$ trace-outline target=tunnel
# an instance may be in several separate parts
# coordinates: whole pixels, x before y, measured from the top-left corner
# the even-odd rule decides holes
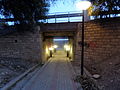
[[[72,61],[74,58],[74,47],[75,49],[74,42],[74,36],[72,32],[68,32],[70,33],[65,35],[62,35],[66,33],[64,31],[63,33],[59,32],[60,33],[56,32],[58,33],[44,33],[43,36],[43,51],[42,49],[43,53],[43,62],[45,62],[51,58],[55,57],[55,55],[57,52],[61,52],[64,53],[67,58]],[[64,57],[59,57],[62,58]]]

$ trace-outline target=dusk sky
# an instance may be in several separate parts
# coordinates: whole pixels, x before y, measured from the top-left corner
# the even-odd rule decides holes
[[[76,12],[82,12],[76,8],[76,3],[82,0],[57,0],[59,1],[55,1],[53,5],[52,3],[49,9],[49,12],[47,13],[52,13],[63,12],[67,12],[65,13],[70,12],[72,11],[73,13],[73,11]],[[13,25],[14,24],[10,22],[9,25]],[[52,22],[55,20],[50,20],[48,21]],[[70,18],[73,19],[78,19],[76,18]],[[2,17],[1,15],[0,17]],[[60,20],[62,20],[61,18]],[[59,19],[58,18],[58,20],[59,20]]]
[[[68,14],[68,12],[73,13],[77,12],[77,13],[82,11],[78,10],[78,8],[76,8],[76,3],[82,0],[59,0],[55,2],[55,4],[51,4],[51,5],[49,9],[49,14],[56,14],[54,13],[59,14]],[[57,18],[57,22],[67,22],[68,20],[68,18]],[[80,21],[81,19],[81,17],[74,17],[69,19],[71,20],[69,21]],[[54,24],[55,20],[56,19],[49,19],[48,22],[51,23],[53,22]]]
[[[76,11],[78,11],[77,7],[76,9],[76,4],[78,1],[82,1],[80,0],[74,0],[76,1],[70,0],[59,0],[55,2],[57,3],[55,4],[51,4],[51,6],[49,12],[49,13],[62,12]]]

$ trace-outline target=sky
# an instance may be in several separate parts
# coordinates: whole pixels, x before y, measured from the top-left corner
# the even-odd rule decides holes
[[[48,14],[50,15],[55,14],[63,14],[74,13],[78,12],[76,13],[81,13],[80,9],[79,11],[77,7],[76,9],[76,3],[82,0],[59,0],[57,1],[53,4],[50,5],[52,6],[50,6]],[[68,22],[68,18],[57,18],[57,22]],[[75,18],[70,18],[71,23],[72,22],[76,21],[80,21],[81,19],[81,17],[73,17]],[[49,19],[48,22],[50,23],[54,23],[55,21],[55,19]]]
[[[59,0],[55,1],[52,5],[52,2],[51,5],[50,5],[48,14],[56,14],[54,13],[59,14],[68,14],[68,12],[72,13],[76,12],[79,13],[77,12],[81,13],[83,11],[81,11],[76,7],[76,3],[82,0]],[[71,23],[72,22],[77,21],[81,21],[81,18],[83,17],[73,17],[75,18],[70,18]],[[57,22],[67,22],[68,20],[68,18],[59,18],[58,17]],[[49,19],[48,22],[50,23],[54,23],[55,21],[55,19]],[[14,23],[10,23],[8,24],[12,24]]]
[[[49,12],[47,13],[52,14],[56,14],[54,13],[60,14],[58,13],[66,14],[64,12],[68,13],[69,12],[73,13],[74,12],[82,12],[76,8],[76,3],[82,0],[57,0],[59,1],[55,1],[53,4],[52,2],[49,8]],[[64,21],[62,22],[67,21],[69,20],[67,18],[61,19],[62,18],[56,20],[59,21],[57,22],[61,22]],[[79,22],[79,19],[77,18],[71,18],[71,21],[78,20]],[[47,22],[51,22],[51,23],[55,21],[55,20],[51,19]],[[13,25],[14,24],[10,22],[9,25]],[[1,15],[0,17],[2,17]]]
[[[62,12],[67,12],[74,11],[78,11],[78,9],[76,7],[76,2],[80,1],[82,0],[58,0],[58,2],[57,0],[55,4],[51,4],[51,6],[49,12],[49,13]]]

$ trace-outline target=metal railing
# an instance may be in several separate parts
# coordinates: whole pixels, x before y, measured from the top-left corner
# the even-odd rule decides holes
[[[40,22],[47,23],[54,23],[67,22],[78,22],[82,21],[82,19],[83,13],[77,12],[58,12],[56,13],[50,13],[47,15],[47,19],[41,20],[40,21]]]
[[[39,20],[39,22],[46,23],[54,23],[67,22],[78,22],[82,21],[82,17],[83,13],[71,11],[72,12],[61,12],[53,13],[49,13],[46,15],[47,17],[48,18]],[[16,20],[14,18],[11,18],[7,19],[0,19],[0,22],[13,22]]]
[[[68,22],[82,22],[82,19],[83,13],[82,13],[78,11],[73,11],[69,12],[63,12],[49,13],[45,16],[48,18],[39,20],[39,22],[46,23],[55,23]],[[11,22],[12,23],[13,22],[14,24],[14,21],[17,21],[13,18],[7,18],[9,19],[0,18],[0,22]],[[94,20],[95,19],[92,15],[90,18],[90,20]],[[116,15],[118,16],[112,16],[115,17],[120,17],[120,14]]]

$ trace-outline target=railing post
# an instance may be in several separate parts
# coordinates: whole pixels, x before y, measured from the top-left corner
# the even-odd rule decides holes
[[[69,16],[70,12],[68,12],[68,22],[70,22],[70,17]]]
[[[48,20],[47,18],[47,22],[48,24]]]
[[[55,14],[55,24],[56,22],[56,12]]]
[[[81,13],[75,13],[69,12],[65,12],[65,15],[64,13],[60,14],[62,13],[57,14],[59,13],[52,13],[52,14],[47,16],[48,18],[46,20],[47,23],[51,22],[49,19],[52,19],[52,24],[53,23],[58,23],[59,22],[59,18],[65,18],[64,22],[71,22],[72,20],[72,23],[74,19],[70,18],[72,17],[78,17],[82,16]],[[58,22],[57,20],[58,18]]]

